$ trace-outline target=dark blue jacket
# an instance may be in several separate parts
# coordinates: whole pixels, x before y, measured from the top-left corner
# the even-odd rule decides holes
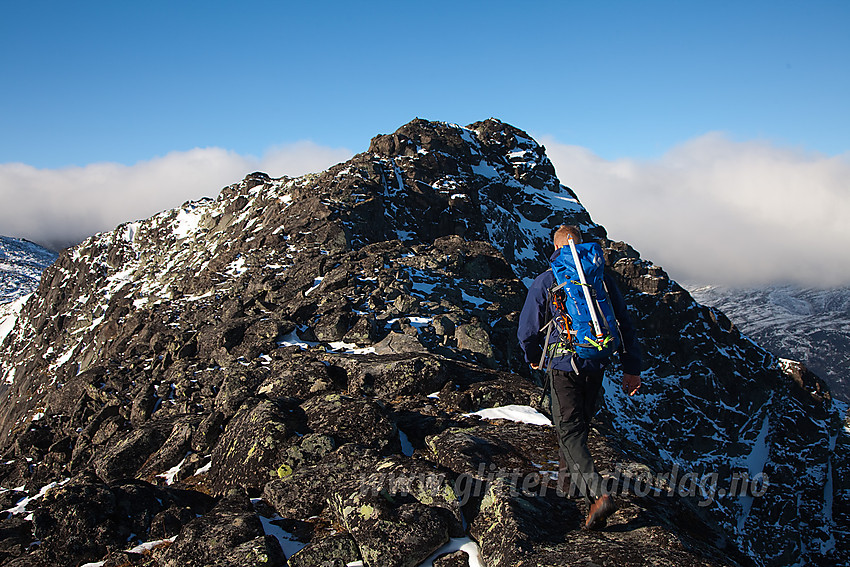
[[[545,337],[541,329],[551,318],[548,296],[548,290],[555,284],[555,278],[551,268],[538,276],[530,287],[520,316],[517,336],[527,362],[537,365],[541,357]],[[606,272],[604,277],[613,309],[618,322],[623,341],[620,356],[623,372],[630,374],[640,374],[641,362],[640,350],[628,311],[618,286]],[[577,357],[564,356],[553,359],[552,364],[553,368],[569,371],[574,369],[571,358],[575,361],[575,369],[581,372],[592,372],[601,370],[608,363],[608,359],[598,360],[590,360]],[[554,330],[550,339],[550,345],[558,342],[558,332]]]

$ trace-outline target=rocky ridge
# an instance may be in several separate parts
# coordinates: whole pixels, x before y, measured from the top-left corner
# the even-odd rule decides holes
[[[37,288],[42,272],[59,256],[54,252],[29,241],[0,235],[0,342],[11,329],[11,323],[28,295]]]
[[[787,367],[736,330],[720,312],[697,305],[685,290],[626,244],[609,241],[569,189],[559,182],[543,148],[521,131],[493,119],[463,127],[417,119],[389,135],[375,137],[368,151],[319,174],[276,180],[258,172],[208,198],[92,238],[62,253],[18,315],[0,351],[0,443],[4,512],[0,562],[10,565],[73,565],[92,560],[108,565],[320,565],[419,565],[447,544],[473,538],[485,565],[693,564],[700,565],[829,565],[846,560],[847,430],[826,386],[802,367]],[[622,506],[604,533],[579,530],[585,503],[555,494],[556,445],[550,426],[477,417],[481,408],[546,407],[515,346],[516,320],[529,280],[544,267],[552,229],[565,222],[601,240],[630,307],[645,349],[644,394],[628,399],[616,388],[616,366],[607,379],[604,404],[591,440],[598,463],[622,489]],[[454,551],[434,560],[434,565],[465,565],[470,559]],[[745,476],[760,482],[728,484]]]
[[[42,271],[58,257],[57,253],[29,241],[22,239],[0,236],[0,304],[7,303],[34,291],[38,285]]]
[[[746,334],[779,357],[800,361],[828,383],[833,394],[844,401],[850,401],[850,317],[850,288],[820,289],[806,289],[794,286],[776,286],[742,289],[694,285],[688,289],[697,301],[722,311]]]

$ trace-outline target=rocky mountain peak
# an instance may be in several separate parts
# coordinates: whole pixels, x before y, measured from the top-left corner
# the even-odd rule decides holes
[[[44,274],[39,288],[5,324],[10,330],[0,346],[0,485],[7,504],[0,563],[71,565],[92,561],[155,565],[230,565],[249,555],[258,564],[420,565],[437,552],[435,565],[464,564],[463,544],[488,565],[572,564],[578,561],[621,564],[776,565],[841,562],[844,542],[847,432],[838,407],[815,376],[785,366],[738,331],[721,312],[703,307],[663,271],[626,244],[609,241],[572,192],[558,180],[544,149],[522,131],[492,118],[464,127],[418,119],[372,141],[369,150],[318,174],[276,179],[258,172],[208,198],[96,235],[62,254]],[[622,507],[604,534],[580,532],[584,503],[555,494],[556,442],[543,414],[545,403],[516,347],[516,321],[529,280],[546,266],[553,228],[572,223],[600,241],[633,315],[646,354],[642,396],[628,398],[616,387],[617,365],[608,369],[604,403],[591,439],[599,467],[621,488]],[[130,544],[157,548],[144,555]]]

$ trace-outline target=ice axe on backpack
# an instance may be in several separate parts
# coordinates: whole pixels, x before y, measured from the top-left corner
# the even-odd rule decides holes
[[[573,236],[569,234],[568,242],[578,274],[582,289],[588,306],[594,329],[597,341],[601,341],[605,336],[603,332],[594,306],[595,302],[591,294],[591,290],[587,283],[586,277],[582,266]]]

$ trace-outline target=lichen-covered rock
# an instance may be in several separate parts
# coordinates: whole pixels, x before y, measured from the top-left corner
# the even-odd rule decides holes
[[[392,501],[396,499],[404,500],[411,497],[424,505],[441,508],[447,512],[449,534],[453,537],[461,537],[464,533],[464,520],[461,508],[461,495],[456,492],[453,477],[424,459],[393,455],[377,462],[361,474],[358,488],[361,496],[367,492],[374,495],[380,494]],[[346,495],[346,490],[337,490],[336,494]]]
[[[0,564],[6,564],[6,562],[20,556],[24,555],[32,543],[32,522],[18,515],[4,518],[0,520]]]
[[[190,449],[193,436],[200,419],[191,416],[183,420],[176,420],[168,437],[157,451],[149,457],[137,473],[139,477],[151,482],[157,474],[163,473],[180,463],[187,455]]]
[[[469,555],[463,551],[457,551],[452,553],[440,556],[433,561],[433,567],[469,567]]]
[[[284,471],[280,478],[271,481],[264,486],[263,498],[281,517],[306,519],[321,514],[328,505],[328,500],[335,490],[346,492],[356,490],[368,476],[370,471],[375,471],[380,461],[380,457],[374,450],[364,449],[354,444],[348,444],[340,447],[315,464]]]
[[[608,528],[603,531],[589,531],[582,528],[587,509],[586,504],[560,496],[554,491],[526,493],[508,478],[496,478],[488,487],[470,532],[479,544],[482,559],[486,565],[494,567],[528,567],[540,565],[622,565],[632,567],[648,565],[696,565],[702,567],[715,567],[738,564],[716,548],[715,534],[694,516],[683,514],[676,519],[681,523],[691,522],[692,537],[672,536],[672,518],[660,510],[658,501],[633,499],[628,497],[618,499],[620,509],[608,519]],[[675,510],[681,503],[671,501],[667,504]]]
[[[432,355],[415,355],[405,353],[380,356],[369,355],[344,358],[340,357],[331,359],[339,366],[346,369],[349,377],[348,386],[351,391],[357,391],[363,394],[389,400],[399,396],[409,396],[417,394],[428,394],[441,389],[447,378],[446,365],[438,358]]]
[[[108,483],[134,478],[139,470],[149,457],[161,448],[167,437],[162,424],[156,424],[134,430],[126,437],[110,447],[95,460],[95,471],[102,480]]]
[[[148,541],[152,522],[156,515],[173,507],[190,509],[192,516],[206,511],[212,504],[209,498],[200,494],[162,489],[143,482],[136,482],[110,486],[84,475],[65,484],[53,488],[39,501],[33,513],[33,533],[41,542],[38,548],[39,556],[58,565],[77,565],[80,559],[94,561],[104,556],[109,549],[123,548],[130,543]]]
[[[398,432],[395,425],[388,417],[386,408],[381,402],[359,396],[352,396],[334,393],[314,397],[302,404],[301,408],[307,417],[307,425],[312,431],[333,437],[337,444],[354,443],[386,453],[400,452]]]
[[[492,367],[496,366],[493,349],[490,337],[486,330],[479,322],[461,325],[457,328],[454,334],[456,340],[457,348],[462,352],[467,351],[479,358],[483,362]]]
[[[395,355],[426,354],[428,350],[417,338],[400,332],[391,332],[379,342],[374,345],[375,353],[379,355]]]
[[[222,494],[234,487],[243,487],[258,493],[268,481],[280,475],[279,469],[285,464],[285,451],[290,437],[294,435],[299,424],[299,412],[296,407],[280,402],[260,401],[256,403],[247,402],[229,423],[212,453],[212,465],[207,477],[207,484],[214,494]]]
[[[158,562],[161,567],[222,567],[236,565],[250,565],[276,567],[287,564],[277,539],[264,535],[262,524],[245,492],[235,489],[226,494],[218,504],[206,514],[189,522],[181,531],[172,544],[159,554]]]
[[[21,490],[13,490],[0,491],[0,510],[6,510],[12,507],[28,495],[27,493]]]
[[[329,536],[316,542],[309,544],[288,558],[288,566],[292,567],[339,566],[343,567],[356,561],[360,561],[361,557],[357,544],[349,534],[343,533]]]
[[[343,341],[361,346],[373,344],[378,339],[378,329],[374,315],[363,315],[358,317],[353,325],[343,337]]]
[[[245,401],[252,397],[258,386],[262,381],[266,374],[264,370],[251,368],[247,369],[238,368],[232,370],[218,371],[214,373],[221,376],[221,381],[215,397],[214,409],[224,415],[226,419],[232,418],[239,410]]]
[[[387,497],[380,494],[362,493],[358,491],[345,496],[340,494],[334,495],[333,504],[335,514],[338,520],[348,531],[356,542],[364,562],[368,566],[392,565],[402,567],[415,567],[448,541],[449,519],[450,513],[442,508],[424,505],[410,496]]]
[[[257,388],[257,392],[271,398],[294,398],[304,400],[316,394],[342,390],[346,389],[346,379],[344,371],[321,360],[301,353],[295,353],[281,360],[273,360],[270,366],[272,371]]]
[[[4,567],[56,567],[56,563],[41,557],[39,551],[33,552],[10,560],[4,563]]]
[[[465,380],[453,381],[446,383],[439,393],[439,402],[469,412],[476,411],[481,409],[511,405],[523,405],[538,407],[542,405],[542,390],[528,380],[514,374],[500,372],[489,375],[485,375],[470,383],[469,377]]]
[[[212,448],[222,432],[225,419],[224,413],[218,411],[214,411],[202,418],[190,441],[190,450],[198,452],[205,452]]]
[[[458,475],[466,475],[479,479],[487,478],[499,470],[515,472],[520,475],[534,473],[539,469],[533,465],[557,459],[558,451],[555,435],[551,427],[512,422],[508,422],[496,424],[488,421],[469,427],[454,427],[432,436],[426,437],[426,445],[430,452],[430,456],[435,462]]]

